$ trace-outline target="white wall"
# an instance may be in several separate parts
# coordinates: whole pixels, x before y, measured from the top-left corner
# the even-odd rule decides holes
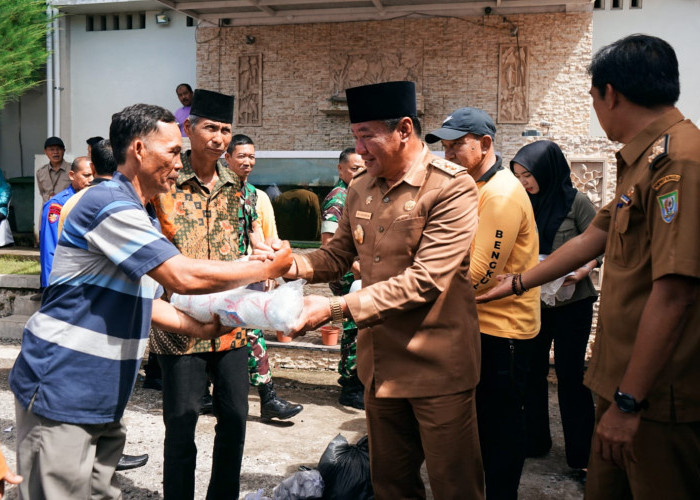
[[[141,30],[97,31],[88,32],[85,28],[85,16],[79,15],[70,17],[70,47],[67,62],[70,68],[70,81],[63,86],[70,95],[70,129],[64,132],[67,149],[77,154],[86,154],[86,139],[96,135],[107,137],[112,114],[129,105],[137,103],[157,104],[173,111],[181,106],[176,95],[175,88],[180,83],[187,82],[194,88],[196,81],[196,56],[195,27],[186,27],[186,17],[178,13],[169,11],[170,23],[164,26],[155,24],[155,12],[146,12],[146,28]]]
[[[675,50],[679,64],[681,94],[677,106],[686,117],[700,123],[700,100],[697,95],[700,88],[700,64],[698,64],[698,50],[700,46],[700,0],[642,0],[642,9],[629,9],[630,0],[623,0],[623,10],[610,10],[611,0],[606,0],[606,10],[593,10],[593,52],[604,46],[630,34],[641,33],[657,36],[667,41]],[[604,134],[592,110],[590,133],[595,136]]]

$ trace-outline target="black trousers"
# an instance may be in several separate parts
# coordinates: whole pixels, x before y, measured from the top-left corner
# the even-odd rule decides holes
[[[481,333],[481,378],[476,390],[476,402],[480,442],[485,475],[486,497],[490,500],[517,499],[518,488],[525,457],[525,439],[524,398],[531,340],[516,340],[496,337]]]
[[[248,349],[242,348],[223,352],[182,355],[158,355],[163,377],[163,416],[166,429],[164,447],[164,499],[169,500],[179,499],[188,500],[194,499],[196,457],[197,451],[194,439],[201,397],[206,388],[208,375],[213,383],[213,412],[217,420],[215,435],[211,476],[206,498],[210,500],[238,498],[240,486],[240,472],[243,454],[248,406],[248,378],[247,367]]]
[[[549,423],[548,390],[547,376],[549,372],[549,362],[550,348],[554,341],[554,353],[555,367],[558,383],[558,398],[564,434],[567,464],[573,468],[586,468],[588,463],[594,424],[594,405],[591,391],[583,385],[584,360],[592,322],[592,310],[595,297],[552,308],[542,308],[540,335],[533,339],[526,394],[526,412],[527,450],[529,456],[539,456],[548,452],[552,445]]]

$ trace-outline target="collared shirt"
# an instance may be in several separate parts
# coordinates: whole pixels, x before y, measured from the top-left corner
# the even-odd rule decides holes
[[[64,160],[58,170],[54,170],[50,163],[43,165],[36,173],[37,186],[42,197],[42,204],[58,193],[67,188],[71,183],[69,173],[71,165]]]
[[[244,181],[242,184],[242,189],[238,192],[240,198],[238,215],[239,223],[239,252],[242,256],[248,254],[250,249],[250,235],[254,230],[254,222],[259,219],[257,208],[258,194],[256,188],[251,184]]]
[[[448,394],[475,388],[480,371],[479,332],[473,289],[469,275],[469,250],[477,225],[477,187],[464,168],[435,156],[424,146],[401,181],[389,188],[382,180],[363,173],[357,174],[348,190],[345,208],[337,230],[329,243],[313,253],[294,257],[300,277],[317,282],[327,282],[338,278],[351,267],[355,257],[359,256],[364,288],[344,296],[351,314],[360,329],[357,342],[358,374],[366,388],[371,388],[373,381],[377,397],[424,397]]]
[[[160,295],[162,289],[147,273],[180,252],[161,234],[152,206],[144,207],[129,179],[117,172],[112,180],[89,189],[67,216],[57,246],[50,283],[44,294],[41,309],[30,318],[25,326],[21,351],[10,374],[10,387],[24,409],[34,397],[32,412],[56,421],[80,424],[99,424],[117,421],[121,418],[135,382],[148,339],[153,299]]]
[[[479,201],[478,205],[479,225],[472,246],[471,278],[477,296],[494,286],[499,274],[524,272],[538,263],[539,239],[532,206],[525,190],[509,169],[502,168],[501,157],[497,156],[496,162],[476,183],[479,190]],[[514,295],[490,302],[477,305],[481,332],[498,337],[517,339],[527,339],[536,336],[540,328],[540,288],[534,288],[519,296]]]
[[[42,288],[48,286],[54,255],[58,241],[59,225],[59,221],[62,209],[65,204],[76,192],[70,184],[66,189],[62,191],[47,201],[42,208],[40,235],[39,243],[40,249],[40,262],[41,266],[40,283]]]
[[[593,355],[585,379],[588,387],[610,402],[628,366],[639,326],[639,320],[650,296],[654,280],[670,275],[700,278],[700,216],[700,131],[675,108],[661,116],[635,137],[617,153],[617,185],[615,198],[599,211],[592,223],[608,233],[606,245],[604,278],[602,283],[600,313]],[[648,393],[649,408],[642,413],[643,418],[667,422],[700,422],[700,295],[689,309],[689,316],[683,325],[677,346]],[[655,311],[662,316],[664,311]]]
[[[184,255],[191,258],[224,261],[233,261],[239,257],[238,244],[238,227],[240,180],[220,159],[217,163],[218,179],[210,192],[198,178],[190,162],[190,151],[180,153],[183,165],[175,185],[169,193],[157,195],[153,202],[164,234]],[[212,340],[201,340],[188,336],[165,332],[155,328],[151,341],[151,348],[157,354],[184,354],[222,351],[246,345],[246,334],[240,329]]]
[[[180,129],[182,137],[186,137],[186,133],[184,127],[184,123],[186,119],[190,116],[191,106],[183,106],[175,111],[174,115]]]

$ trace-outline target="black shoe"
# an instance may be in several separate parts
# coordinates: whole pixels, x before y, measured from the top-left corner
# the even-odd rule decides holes
[[[150,377],[145,377],[143,381],[142,387],[145,389],[151,389],[159,391],[162,391],[162,379],[158,378]]]
[[[117,471],[121,471],[133,469],[138,468],[144,466],[148,462],[149,456],[148,454],[138,455],[139,456],[127,455],[123,454],[120,458],[116,468]]]
[[[200,416],[201,415],[213,414],[213,400],[211,394],[207,391],[201,398],[201,404],[199,412]]]
[[[361,410],[365,410],[364,401],[364,388],[361,386],[352,388],[344,387],[341,389],[341,393],[339,399],[339,403],[344,406],[349,406]]]
[[[272,383],[268,383],[258,387],[261,400],[261,419],[268,420],[275,418],[282,420],[288,419],[298,414],[303,410],[303,406],[298,404],[293,404],[277,396]]]

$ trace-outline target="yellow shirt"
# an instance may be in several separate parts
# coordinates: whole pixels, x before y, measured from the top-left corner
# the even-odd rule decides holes
[[[480,295],[496,284],[496,276],[508,273],[522,273],[538,264],[539,239],[531,203],[524,188],[509,170],[503,168],[499,156],[496,164],[477,181],[479,192],[478,210],[479,224],[472,246],[470,272],[476,295]],[[499,300],[477,305],[480,332],[498,337],[517,339],[528,339],[537,335],[540,328],[540,288],[533,288],[521,296],[510,296]]]
[[[262,189],[256,189],[258,197],[257,200],[256,209],[263,233],[265,239],[272,238],[277,239],[278,237],[273,207],[268,195]]]

